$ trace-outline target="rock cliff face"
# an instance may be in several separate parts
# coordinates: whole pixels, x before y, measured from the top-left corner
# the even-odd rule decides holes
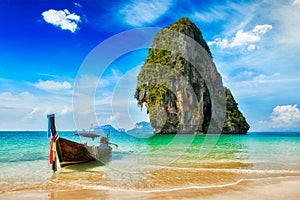
[[[223,86],[221,77],[216,68],[212,60],[212,55],[207,44],[203,38],[200,30],[187,18],[182,18],[173,24],[157,33],[153,41],[146,60],[142,67],[138,77],[138,81],[135,96],[141,108],[145,106],[149,115],[151,125],[156,133],[241,133],[246,133],[249,127],[243,115],[238,109],[237,105],[229,89]]]

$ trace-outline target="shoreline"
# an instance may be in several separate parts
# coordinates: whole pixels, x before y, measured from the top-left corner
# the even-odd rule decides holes
[[[300,182],[300,176],[289,176],[287,177],[271,177],[255,179],[241,179],[235,183],[205,187],[191,186],[183,188],[142,190],[111,189],[75,189],[67,190],[55,188],[51,189],[29,189],[5,192],[0,194],[0,198],[8,200],[25,199],[88,199],[92,198],[117,199],[130,199],[134,198],[153,199],[163,199],[167,198],[176,199],[197,199],[202,198],[211,200],[218,199],[241,199],[245,200],[258,198],[261,199],[281,199],[285,198],[291,200],[300,198],[300,192],[299,188]]]

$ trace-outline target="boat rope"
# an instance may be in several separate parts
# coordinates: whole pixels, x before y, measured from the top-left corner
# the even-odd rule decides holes
[[[49,156],[49,164],[53,165],[52,166],[52,169],[54,172],[57,171],[57,165],[58,163],[57,158],[58,158],[57,154],[56,143],[59,138],[59,136],[57,135],[51,137],[50,145]]]

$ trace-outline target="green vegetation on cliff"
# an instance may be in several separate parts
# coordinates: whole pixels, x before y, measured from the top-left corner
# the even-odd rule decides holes
[[[223,131],[221,132],[226,133],[246,133],[249,129],[250,127],[242,113],[239,111],[238,106],[238,105],[234,99],[229,89],[227,88],[225,88],[226,96],[226,120],[224,124]]]

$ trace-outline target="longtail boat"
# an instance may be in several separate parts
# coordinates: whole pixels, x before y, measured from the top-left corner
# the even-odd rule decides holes
[[[112,144],[118,147],[118,145],[113,143],[109,143],[109,134],[103,136],[100,134],[93,133],[92,130],[79,132],[73,135],[85,138],[89,138],[93,140],[100,138],[99,145],[90,145],[86,142],[80,143],[63,138],[59,137],[56,130],[55,123],[55,116],[56,115],[52,114],[47,115],[48,121],[48,137],[51,137],[50,144],[50,157],[49,155],[50,164],[52,164],[52,168],[53,172],[57,171],[59,165],[63,167],[71,165],[93,161],[101,161],[111,155],[112,148],[108,145]]]

